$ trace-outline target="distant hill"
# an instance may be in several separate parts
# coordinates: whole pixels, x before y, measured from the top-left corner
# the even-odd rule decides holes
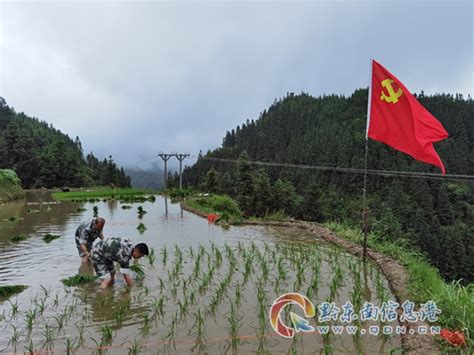
[[[330,171],[321,171],[291,167],[258,167],[210,160],[206,158],[238,159],[255,161],[364,169],[364,158],[367,98],[367,89],[358,89],[349,97],[332,95],[315,98],[307,94],[289,95],[276,101],[255,120],[250,120],[226,133],[222,146],[202,156],[192,167],[186,168],[184,181],[189,185],[232,195],[238,199],[246,213],[260,215],[281,209],[297,218],[322,222],[334,220],[359,226],[361,222],[363,175]],[[474,183],[465,181],[377,176],[369,175],[367,188],[371,227],[382,238],[394,241],[405,241],[427,254],[446,279],[463,279],[467,282],[474,281]],[[474,102],[470,96],[466,99],[459,95],[440,94],[427,96],[422,93],[416,98],[439,119],[449,133],[450,139],[434,144],[449,174],[474,175]],[[368,169],[440,173],[435,167],[415,161],[410,157],[375,141],[369,141]],[[240,156],[245,151],[249,156]]]
[[[7,105],[6,101],[0,97],[0,168],[4,168],[14,170],[20,179],[24,188],[55,187],[76,187],[98,185],[102,186],[112,184],[118,187],[130,187],[130,180],[121,168],[116,165],[111,156],[102,160],[98,159],[91,153],[84,157],[79,137],[72,139],[46,122],[30,117],[23,113],[17,113]]]
[[[130,175],[132,187],[137,188],[143,188],[148,189],[159,190],[163,189],[164,185],[163,170],[156,165],[152,166],[152,167],[145,169],[129,168],[125,168],[125,172],[129,177]]]

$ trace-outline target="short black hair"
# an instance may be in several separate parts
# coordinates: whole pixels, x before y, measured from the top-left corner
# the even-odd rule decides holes
[[[134,249],[138,250],[142,256],[143,255],[147,256],[149,255],[149,251],[148,246],[144,243],[140,243],[135,245]]]

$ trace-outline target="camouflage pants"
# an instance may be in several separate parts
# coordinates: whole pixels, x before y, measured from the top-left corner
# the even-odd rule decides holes
[[[92,263],[94,267],[96,274],[99,279],[106,279],[110,277],[112,275],[108,275],[116,272],[115,271],[115,267],[113,262],[107,259],[102,258],[92,253],[91,256]]]
[[[82,257],[86,255],[82,249],[81,250],[81,245],[79,242],[79,237],[76,233],[75,240],[77,249],[80,257]],[[93,242],[87,241],[85,245],[88,252],[90,252],[92,248]]]

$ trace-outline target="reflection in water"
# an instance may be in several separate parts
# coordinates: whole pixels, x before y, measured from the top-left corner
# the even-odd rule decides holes
[[[309,293],[309,283],[317,273],[312,298],[316,302],[331,298],[330,287],[338,267],[344,271],[342,284],[334,295],[336,302],[340,305],[352,298],[354,280],[348,267],[351,262],[361,282],[360,289],[367,300],[377,301],[379,295],[374,292],[378,271],[369,263],[363,265],[359,260],[341,250],[330,247],[310,233],[301,230],[272,227],[231,227],[226,230],[188,212],[183,210],[179,204],[168,203],[167,198],[157,196],[155,203],[149,201],[139,204],[149,212],[139,219],[135,209],[123,210],[120,201],[75,203],[67,202],[45,206],[49,194],[34,194],[36,205],[31,205],[31,200],[0,206],[0,283],[5,284],[25,284],[31,287],[15,297],[22,312],[16,319],[0,322],[3,332],[0,342],[0,352],[12,350],[8,340],[13,334],[12,324],[23,332],[22,341],[26,344],[26,313],[44,307],[44,312],[32,328],[32,339],[39,348],[44,340],[44,324],[56,327],[62,313],[68,316],[62,332],[58,332],[56,346],[66,343],[66,334],[78,338],[78,326],[85,327],[86,346],[95,346],[93,340],[100,340],[100,326],[108,325],[114,329],[113,344],[128,344],[138,337],[144,344],[162,341],[174,326],[174,337],[185,341],[174,350],[170,344],[170,352],[190,353],[196,329],[193,325],[198,309],[202,312],[208,337],[226,337],[229,333],[230,304],[237,305],[236,297],[241,297],[239,308],[239,335],[255,334],[261,325],[257,318],[259,296],[264,306],[264,318],[268,312],[267,306],[280,294],[297,290],[297,273],[301,271],[303,285],[297,291]],[[82,265],[75,245],[74,234],[79,223],[92,217],[93,205],[99,206],[100,216],[107,220],[104,230],[105,237],[115,236],[131,238],[135,243],[144,242],[154,249],[156,259],[153,267],[145,257],[141,262],[146,271],[146,277],[127,291],[121,275],[117,275],[116,284],[108,289],[100,290],[95,282],[65,289],[60,280],[78,273],[92,274],[91,264]],[[334,353],[355,353],[359,350],[369,353],[386,353],[391,349],[399,346],[399,338],[380,339],[376,337],[354,339],[348,335],[330,338]],[[324,343],[321,337],[298,337],[297,351],[320,352]],[[269,353],[287,352],[293,346],[291,341],[269,336],[263,347]],[[317,251],[301,270],[295,268],[294,259],[305,250],[316,246]],[[229,340],[209,342],[207,352],[222,353],[229,349]],[[249,339],[239,344],[242,353],[254,353],[258,347],[257,339]],[[17,244],[10,242],[10,237],[20,233],[30,234],[31,238]],[[62,237],[47,244],[42,241],[44,233],[58,234]],[[208,315],[211,305],[218,297],[221,302],[214,317]],[[0,314],[12,314],[11,303],[2,303],[0,307]],[[247,260],[251,260],[248,281],[244,281],[243,274]],[[268,272],[265,291],[259,290],[264,271]],[[154,319],[148,335],[143,332],[144,324],[149,319]],[[144,351],[154,355],[163,348],[157,345]],[[142,235],[136,229],[139,222],[145,223],[147,229]],[[14,215],[24,218],[14,223],[2,221]],[[211,268],[214,275],[208,285],[203,285]],[[231,282],[224,291],[219,291],[228,276]],[[215,264],[217,247],[220,251],[220,263]],[[113,353],[128,353],[127,349],[116,348]],[[267,318],[264,333],[271,333]],[[284,275],[283,281],[276,281],[279,274]],[[167,258],[163,256],[163,250],[167,250]],[[48,297],[41,286],[48,290]],[[86,211],[77,211],[82,206]],[[289,250],[285,255],[280,250]],[[388,287],[384,280],[382,286]]]
[[[78,261],[80,262],[80,266],[78,272],[78,274],[93,275],[94,273],[94,269],[92,264],[90,261],[86,263],[82,263],[80,258],[78,256]]]

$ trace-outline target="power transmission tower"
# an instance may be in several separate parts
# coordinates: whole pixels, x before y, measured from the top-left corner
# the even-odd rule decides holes
[[[165,191],[167,187],[167,162],[171,157],[175,155],[176,154],[159,153],[158,155],[164,162],[164,187]]]
[[[175,154],[176,157],[179,161],[179,179],[180,177],[179,183],[179,187],[181,191],[182,188],[182,162],[185,158],[190,156],[190,154]]]

